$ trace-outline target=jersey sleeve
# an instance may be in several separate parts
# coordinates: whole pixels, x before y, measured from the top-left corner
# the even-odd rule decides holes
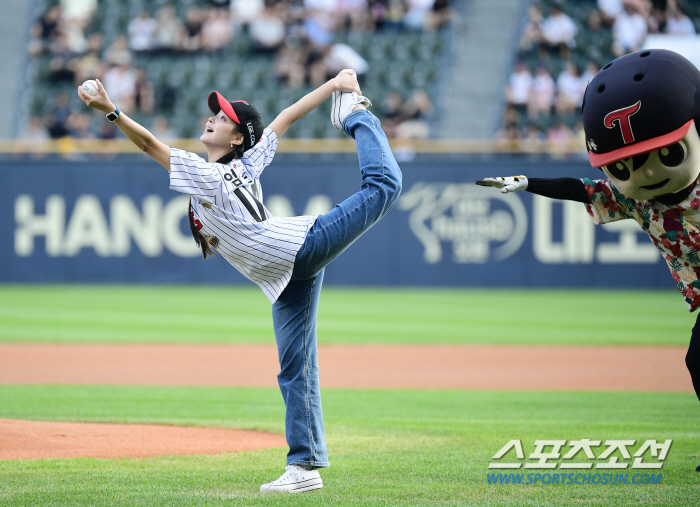
[[[268,127],[264,131],[258,143],[253,147],[244,153],[242,160],[245,169],[249,177],[255,179],[259,178],[262,172],[273,160],[276,150],[278,142],[277,134],[273,130]]]
[[[613,186],[609,180],[591,180],[586,178],[581,180],[585,187],[590,203],[586,205],[586,210],[596,224],[603,224],[625,219],[633,218],[630,210],[634,209],[634,201],[625,197]]]
[[[212,203],[217,190],[221,182],[221,171],[217,168],[217,164],[207,162],[196,154],[171,147],[170,156],[170,189],[195,197],[201,202],[207,202]]]

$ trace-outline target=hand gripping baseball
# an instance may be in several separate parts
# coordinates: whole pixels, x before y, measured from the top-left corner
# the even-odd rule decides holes
[[[97,78],[95,81],[99,90],[96,95],[90,95],[83,90],[82,87],[78,87],[78,93],[81,100],[88,106],[101,111],[105,113],[109,113],[115,110],[116,106],[111,102],[101,82]]]
[[[507,177],[485,178],[476,182],[476,185],[493,187],[501,189],[501,193],[508,193],[520,190],[525,190],[528,185],[527,177],[520,175],[519,176]]]

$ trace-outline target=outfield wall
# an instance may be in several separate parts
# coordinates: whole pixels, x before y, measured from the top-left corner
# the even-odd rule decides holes
[[[583,158],[555,160],[549,158],[516,156],[420,155],[401,164],[404,175],[402,198],[394,209],[326,270],[326,283],[360,285],[628,287],[675,287],[665,262],[635,221],[594,227],[581,204],[556,202],[524,192],[504,195],[494,189],[477,187],[473,182],[485,176],[524,174],[531,177],[600,177],[603,173],[590,167]],[[36,160],[27,158],[0,161],[0,206],[7,225],[0,249],[0,282],[128,282],[241,283],[246,280],[218,256],[204,263],[191,238],[186,220],[187,198],[168,189],[168,173],[142,155],[98,159],[66,160],[51,156]],[[265,203],[275,215],[321,214],[359,188],[360,179],[356,155],[280,154],[261,176]]]

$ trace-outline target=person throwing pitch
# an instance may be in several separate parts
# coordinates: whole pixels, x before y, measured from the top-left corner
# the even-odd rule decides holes
[[[99,80],[95,96],[78,87],[79,96],[88,106],[101,111],[138,147],[169,171],[171,189],[191,196],[189,214],[191,232],[205,259],[217,252],[245,276],[261,288],[272,304],[272,317],[280,364],[278,382],[286,407],[285,428],[288,450],[286,471],[276,480],[261,486],[261,492],[302,492],[321,488],[323,484],[318,469],[329,466],[322,411],[317,357],[316,318],[325,267],[387,213],[397,201],[401,190],[402,176],[377,118],[365,109],[372,103],[363,97],[354,70],[343,70],[339,74],[280,113],[266,129],[258,111],[245,100],[230,101],[214,90],[208,95],[208,105],[212,113],[200,138],[207,151],[207,161],[195,154],[167,146],[113,105]],[[292,124],[332,96],[332,124],[356,140],[362,181],[360,190],[321,216],[273,217],[264,205],[259,177],[274,157],[278,140]]]

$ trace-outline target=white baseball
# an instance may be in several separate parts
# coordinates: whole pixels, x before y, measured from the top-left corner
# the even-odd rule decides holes
[[[87,81],[83,82],[81,86],[84,91],[89,95],[94,96],[98,94],[99,90],[96,81],[92,80],[85,80]]]

